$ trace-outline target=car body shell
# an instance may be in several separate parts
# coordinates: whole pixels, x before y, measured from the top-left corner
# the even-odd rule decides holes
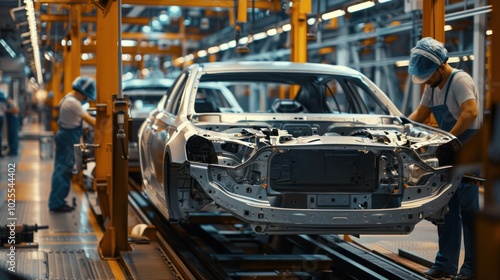
[[[188,222],[190,214],[205,210],[214,204],[250,225],[254,232],[262,234],[333,233],[358,234],[409,234],[422,219],[440,223],[446,211],[446,205],[460,182],[461,176],[453,173],[448,154],[458,151],[460,144],[454,136],[441,130],[413,122],[403,116],[384,93],[362,74],[347,67],[308,63],[276,62],[234,62],[198,64],[192,65],[177,78],[170,91],[150,114],[139,130],[139,149],[144,191],[159,210],[172,222]],[[289,85],[288,89],[300,88],[294,99],[277,98],[265,106],[271,110],[252,110],[240,105],[229,89],[236,91],[240,82],[257,83],[251,90],[238,97],[257,98],[255,104],[264,104],[270,94],[267,89]],[[224,100],[216,106],[214,112],[196,110],[201,86],[206,84],[219,85]],[[351,91],[340,101],[325,101],[329,106],[315,100],[340,99],[341,86],[344,92]],[[329,86],[336,82],[336,94],[328,93],[334,86]]]

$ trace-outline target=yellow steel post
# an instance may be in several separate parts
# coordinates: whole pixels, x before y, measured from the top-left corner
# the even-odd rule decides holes
[[[307,14],[311,12],[311,0],[292,0],[291,17],[291,52],[290,61],[295,62],[307,62]],[[298,91],[298,87],[294,85],[290,86],[289,98],[293,99]]]
[[[422,33],[422,37],[427,37],[429,36],[441,42],[444,42],[445,36],[444,26],[445,20],[445,0],[424,0],[423,3],[423,8]]]
[[[70,92],[72,83],[76,77],[80,76],[81,56],[81,35],[80,31],[81,21],[81,4],[70,5],[71,19],[68,36],[66,36],[66,43],[64,55],[64,93]]]
[[[311,0],[292,0],[291,19],[291,55],[290,60],[293,62],[307,62],[307,14],[311,12]]]
[[[444,43],[445,37],[444,24],[445,20],[445,0],[424,0],[423,3],[422,38],[427,37],[431,37],[439,41]],[[432,126],[437,127],[437,122],[432,114],[425,123]],[[421,91],[422,93],[425,85],[421,85]]]
[[[241,23],[243,22],[247,22],[247,1],[245,0],[238,0],[237,20],[237,21]]]
[[[109,224],[112,213],[110,207],[112,198],[111,194],[112,178],[112,132],[113,128],[112,117],[112,95],[118,92],[118,58],[115,54],[119,53],[117,44],[118,38],[117,28],[118,14],[117,5],[113,4],[105,17],[99,10],[97,16],[96,39],[97,37],[96,52],[96,74],[97,98],[96,103],[97,109],[96,124],[94,136],[94,143],[101,147],[95,150],[95,157],[96,161],[94,187],[97,192],[100,205],[105,225]],[[103,246],[104,237],[99,244],[101,256],[108,257],[113,256],[116,249],[116,245],[109,241]],[[108,237],[113,230],[106,231]]]
[[[120,2],[115,1],[109,7],[106,14],[98,13],[97,24],[97,49],[96,53],[97,61],[96,73],[98,98],[97,99],[97,122],[94,138],[95,143],[100,145],[95,154],[96,160],[95,186],[105,222],[106,230],[103,237],[99,243],[99,252],[103,258],[117,258],[120,251],[128,250],[127,233],[127,220],[128,214],[126,210],[128,202],[127,198],[128,194],[128,161],[122,157],[120,144],[124,145],[123,150],[128,152],[128,141],[121,142],[118,138],[118,113],[124,113],[125,124],[123,128],[126,136],[127,132],[127,103],[115,98],[120,89],[121,61],[119,57],[121,50],[117,48],[121,33],[119,22],[121,14],[120,7]]]

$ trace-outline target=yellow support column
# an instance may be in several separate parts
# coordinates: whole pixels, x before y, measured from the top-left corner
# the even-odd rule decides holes
[[[291,17],[291,52],[290,61],[295,62],[307,62],[307,27],[308,29],[307,20],[307,14],[311,12],[311,0],[292,0]],[[299,90],[298,86],[292,85],[289,89],[289,98],[293,99]]]
[[[445,37],[444,25],[445,19],[445,0],[425,0],[423,1],[422,38],[427,37],[431,37],[439,41],[444,43]],[[425,123],[431,126],[437,127],[437,122],[432,114]],[[423,84],[421,87],[421,92],[423,92],[424,86]]]
[[[307,62],[307,27],[308,29],[307,20],[307,14],[311,12],[311,0],[292,0],[291,19],[291,55],[290,60],[293,62]]]
[[[71,86],[74,79],[80,75],[81,57],[81,34],[80,30],[81,24],[81,4],[70,5],[71,20],[70,24],[69,33],[66,39],[66,44],[64,54],[64,94],[70,91],[72,87]]]
[[[128,151],[128,142],[125,138],[128,134],[128,108],[127,101],[120,96],[121,84],[121,50],[118,43],[121,38],[121,0],[118,0],[109,5],[105,15],[98,13],[97,24],[97,89],[98,93],[97,114],[97,125],[94,140],[101,148],[96,151],[96,172],[95,187],[98,193],[99,200],[105,221],[106,230],[103,237],[99,242],[99,253],[104,258],[118,258],[121,251],[129,250],[127,237],[128,233],[128,212],[126,211],[128,204],[128,159],[126,154],[122,154],[122,151]]]
[[[445,0],[424,0],[423,3],[423,9],[422,32],[422,37],[432,37],[440,42],[444,42],[445,36],[444,26],[445,20]]]

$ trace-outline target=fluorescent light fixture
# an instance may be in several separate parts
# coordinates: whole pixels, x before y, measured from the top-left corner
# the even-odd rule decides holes
[[[307,21],[308,25],[314,25],[316,21],[316,18],[309,18]]]
[[[176,64],[180,64],[184,63],[184,57],[180,57],[176,59],[175,62]]]
[[[44,53],[44,56],[46,60],[51,61],[53,56],[53,53],[50,51],[48,51]],[[3,42],[3,38],[1,41],[0,39],[0,44],[2,40]]]
[[[268,36],[273,36],[277,34],[278,32],[276,28],[273,28],[266,31],[266,32]]]
[[[243,37],[239,39],[238,43],[240,44],[244,44],[248,43],[249,38],[247,37]]]
[[[452,26],[450,25],[445,25],[444,27],[444,31],[448,31],[452,30]]]
[[[378,0],[379,3],[384,3],[392,1],[393,0]]]
[[[493,31],[491,30],[487,30],[486,33],[486,35],[492,35],[493,33]]]
[[[460,62],[460,58],[458,57],[451,57],[448,59],[448,63],[455,63]]]
[[[204,57],[208,55],[206,54],[208,54],[206,50],[201,50],[197,52],[197,56],[200,57]]]
[[[353,5],[347,8],[347,11],[350,13],[352,13],[369,8],[374,6],[376,4],[372,1],[368,1]]]
[[[137,46],[137,41],[133,40],[122,40],[121,43],[122,47],[132,47]]]
[[[27,18],[28,23],[30,32],[30,37],[33,49],[34,60],[36,73],[37,77],[38,84],[43,84],[43,77],[40,56],[40,52],[38,42],[38,34],[37,30],[35,14],[33,2],[32,0],[24,0]]]
[[[345,15],[345,11],[340,9],[337,10],[325,13],[321,16],[322,20],[328,20],[339,17]]]
[[[254,41],[260,40],[266,38],[268,36],[266,32],[259,32],[261,33],[254,34],[252,37]]]
[[[122,61],[130,61],[132,60],[132,56],[129,54],[122,54]]]
[[[229,45],[228,43],[224,43],[220,45],[219,46],[220,51],[223,51],[229,49]]]
[[[409,60],[402,60],[400,61],[396,61],[396,63],[395,63],[397,67],[401,67],[408,66],[409,64]]]
[[[0,44],[2,45],[12,58],[15,58],[16,56],[16,54],[12,49],[4,40],[5,39],[0,39]]]
[[[207,49],[207,50],[209,54],[214,54],[219,52],[220,50],[218,46],[214,46]]]
[[[237,45],[236,40],[232,40],[228,42],[228,44],[229,48],[233,48],[237,46],[235,45]]]
[[[282,26],[282,30],[285,32],[287,32],[291,30],[291,24],[286,24]]]

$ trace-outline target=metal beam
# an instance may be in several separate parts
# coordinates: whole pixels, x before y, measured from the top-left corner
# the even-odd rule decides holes
[[[90,4],[90,0],[34,0],[34,2],[37,2],[45,4]]]
[[[227,9],[234,8],[234,0],[216,0],[218,1],[210,0],[123,0],[123,4],[138,5],[166,6],[177,6],[188,7],[211,8],[225,8]],[[255,0],[255,8],[260,9],[268,9],[274,11],[281,10],[281,0]],[[248,0],[248,6],[252,7],[252,0]]]
[[[40,14],[40,21],[45,22],[66,22],[69,20],[69,16],[67,15],[42,14],[41,16]],[[148,25],[150,21],[150,18],[140,17],[125,17],[121,19],[123,23],[127,24]],[[82,22],[95,22],[97,21],[97,17],[93,16],[82,16],[81,19]]]
[[[122,39],[126,39],[145,40],[179,40],[184,39],[189,40],[198,41],[204,38],[205,37],[204,35],[194,34],[171,33],[165,33],[159,32],[151,33],[147,34],[139,32],[128,32],[122,34]]]
[[[143,47],[139,46],[133,47],[122,47],[122,54],[129,54],[133,55],[138,54],[153,54],[170,55],[174,55],[181,56],[182,52],[181,46],[173,46],[173,45],[161,50],[158,46],[149,47],[151,46]],[[85,46],[81,46],[81,53],[96,53],[99,48],[94,45],[89,45]]]

